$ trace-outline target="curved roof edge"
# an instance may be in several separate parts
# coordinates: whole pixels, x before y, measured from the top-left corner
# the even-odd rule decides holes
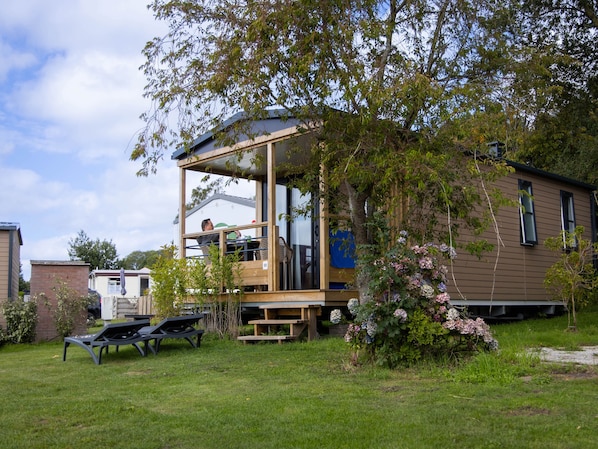
[[[191,149],[200,146],[209,141],[213,140],[216,134],[225,130],[235,124],[235,123],[250,119],[251,121],[255,117],[250,117],[244,110],[235,114],[214,128],[195,139],[190,146]],[[260,120],[278,119],[285,118],[292,118],[293,116],[287,109],[281,108],[275,108],[264,110],[264,116],[259,117]],[[176,160],[188,155],[189,153],[185,147],[179,147],[171,154],[171,159]]]
[[[201,202],[192,208],[186,211],[185,216],[188,217],[211,202],[217,200],[224,200],[233,203],[248,207],[255,207],[255,201],[247,198],[241,197],[220,193],[216,193]],[[173,224],[179,224],[179,216],[177,216],[173,222]]]

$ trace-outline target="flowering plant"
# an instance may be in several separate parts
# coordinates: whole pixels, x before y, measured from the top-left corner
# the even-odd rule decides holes
[[[330,314],[330,320],[331,324],[346,324],[350,322],[342,312],[340,309],[333,309]],[[356,312],[356,308],[359,304],[359,300],[357,298],[353,298],[348,301],[347,307],[352,316],[355,316]]]
[[[331,311],[330,316],[330,322],[335,325],[338,324],[342,324],[347,323],[346,318],[340,309],[335,309]]]
[[[356,324],[347,332],[345,339],[355,352],[362,349],[377,363],[392,366],[412,363],[425,356],[438,356],[464,350],[469,351],[497,348],[497,342],[492,336],[489,327],[481,318],[471,319],[453,305],[447,292],[447,268],[438,261],[442,258],[456,258],[456,252],[451,246],[431,244],[407,246],[407,233],[402,231],[395,245],[385,254],[363,265],[363,270],[369,280],[367,295],[358,305],[353,307]]]

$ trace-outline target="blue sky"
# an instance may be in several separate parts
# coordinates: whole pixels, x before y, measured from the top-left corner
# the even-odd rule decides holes
[[[174,239],[173,221],[177,213],[178,171],[168,152],[156,175],[141,179],[135,175],[140,165],[128,160],[136,134],[143,124],[138,117],[149,105],[142,95],[146,81],[139,67],[143,62],[141,51],[148,40],[163,33],[165,25],[155,21],[144,0],[4,0],[0,17],[0,222],[16,222],[20,224],[24,242],[20,252],[24,278],[29,279],[31,260],[68,260],[68,242],[82,229],[93,239],[112,240],[122,258],[134,250],[156,249]]]

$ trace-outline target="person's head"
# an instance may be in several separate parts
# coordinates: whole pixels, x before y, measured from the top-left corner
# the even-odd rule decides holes
[[[207,218],[202,221],[201,224],[202,231],[213,230],[214,228],[213,224],[211,221],[211,219]]]

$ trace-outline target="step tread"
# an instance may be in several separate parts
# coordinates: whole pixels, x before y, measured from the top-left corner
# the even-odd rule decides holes
[[[296,324],[307,324],[309,320],[295,319],[259,319],[253,320],[248,321],[248,324],[269,325],[273,325]]]
[[[243,341],[275,341],[292,340],[297,338],[296,336],[286,335],[249,335],[245,336],[241,336],[237,337],[238,340]]]

